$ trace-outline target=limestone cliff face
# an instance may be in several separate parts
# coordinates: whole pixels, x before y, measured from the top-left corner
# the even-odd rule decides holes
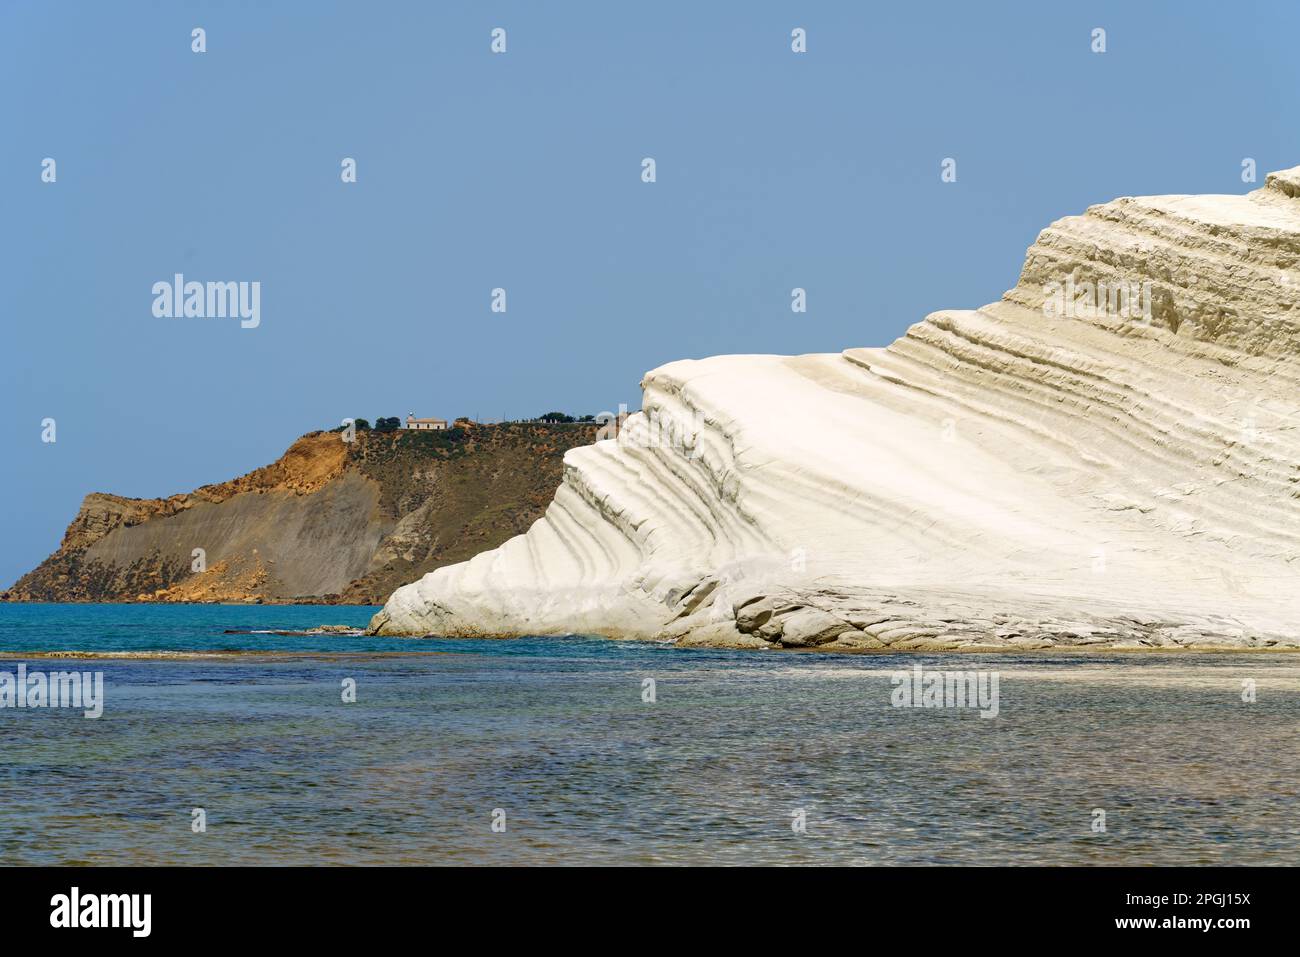
[[[1101,645],[1144,647],[1300,647],[1300,168],[1269,176],[1265,187],[1243,196],[1165,196],[1119,199],[1051,224],[1029,250],[1019,282],[999,302],[976,310],[935,312],[889,346],[807,356],[728,356],[670,363],[645,376],[643,408],[617,438],[567,453],[562,486],[529,533],[397,590],[371,624],[375,633],[485,635],[580,632],[755,647],[958,649]]]
[[[361,432],[354,443],[345,443],[339,433],[312,433],[296,441],[277,462],[238,478],[164,499],[133,499],[100,493],[87,495],[56,552],[2,596],[9,601],[269,601],[310,600],[376,603],[409,578],[503,542],[538,518],[560,480],[563,451],[594,439],[594,426],[496,425],[474,425],[444,433]],[[203,549],[204,570],[194,571],[194,549]]]

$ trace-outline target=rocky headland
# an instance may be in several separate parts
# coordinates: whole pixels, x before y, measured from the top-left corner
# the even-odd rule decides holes
[[[1019,280],[997,304],[931,314],[889,346],[806,356],[739,355],[670,363],[645,375],[643,407],[615,438],[565,452],[562,482],[542,516],[523,534],[397,589],[370,625],[375,634],[492,636],[587,633],[711,646],[851,650],[1300,649],[1300,172],[1299,168],[1269,175],[1265,186],[1247,195],[1123,197],[1050,224],[1028,251]]]
[[[464,423],[443,432],[358,431],[351,442],[340,432],[314,432],[299,438],[276,462],[235,479],[163,499],[137,499],[102,493],[87,494],[56,551],[0,597],[12,601],[301,602],[380,604],[396,587],[444,564],[459,562],[519,534],[540,517],[559,483],[565,450],[594,441],[597,427],[587,423],[560,425],[524,422],[492,425]]]

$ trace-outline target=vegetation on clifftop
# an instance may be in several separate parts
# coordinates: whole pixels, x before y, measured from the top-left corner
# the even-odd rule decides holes
[[[131,499],[96,492],[86,496],[59,549],[0,597],[16,601],[304,601],[380,603],[396,588],[442,565],[462,561],[525,530],[545,511],[561,479],[564,452],[596,440],[596,425],[514,422],[488,425],[466,421],[440,432],[358,428],[350,443],[337,430],[304,435],[276,462],[241,477],[164,499]]]

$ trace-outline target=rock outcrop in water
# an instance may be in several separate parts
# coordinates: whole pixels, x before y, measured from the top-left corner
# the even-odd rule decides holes
[[[886,348],[851,348],[838,355],[732,356],[670,363],[645,376],[643,412],[632,417],[619,437],[566,453],[564,480],[545,514],[525,535],[396,590],[370,627],[376,633],[504,636],[579,632],[725,646],[924,650],[1061,647],[1300,647],[1300,180],[1299,168],[1269,175],[1266,186],[1247,195],[1125,197],[1051,224],[1030,248],[1018,284],[997,303],[976,310],[933,313]]]
[[[0,597],[21,601],[310,601],[377,604],[404,581],[501,543],[525,529],[542,514],[561,479],[563,452],[593,440],[596,426],[529,423],[471,424],[441,432],[359,431],[349,444],[337,433],[312,432],[296,441],[277,462],[235,479],[162,499],[136,499],[100,493],[87,495],[57,551]],[[203,549],[203,566],[196,570],[194,549]]]

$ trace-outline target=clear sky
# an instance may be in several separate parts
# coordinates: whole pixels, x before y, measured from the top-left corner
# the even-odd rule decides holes
[[[597,2],[44,2],[4,0],[0,5],[0,288],[3,469],[0,585],[7,585],[51,552],[88,491],[147,497],[183,492],[272,462],[297,435],[353,415],[516,417],[638,408],[640,374],[671,359],[740,352],[813,352],[887,343],[931,310],[983,305],[1015,283],[1025,249],[1047,222],[1122,194],[1243,191],[1241,159],[1252,157],[1263,172],[1300,164],[1300,16],[1294,3]],[[244,330],[235,319],[155,318],[152,285],[180,271],[188,280],[261,282],[261,325]],[[790,311],[793,287],[807,289],[807,313]],[[357,160],[357,183],[341,182],[342,158]],[[940,181],[943,158],[957,159],[957,182]],[[807,53],[791,52],[793,28],[807,30]],[[207,53],[192,52],[192,28],[206,29]],[[506,313],[489,309],[494,287],[506,289]],[[490,51],[494,27],[506,29],[506,53]],[[1106,53],[1091,52],[1093,28],[1106,29]],[[43,419],[55,418],[57,442],[42,443]],[[56,160],[56,183],[41,182],[44,158]],[[655,158],[657,182],[642,182],[644,157]]]

